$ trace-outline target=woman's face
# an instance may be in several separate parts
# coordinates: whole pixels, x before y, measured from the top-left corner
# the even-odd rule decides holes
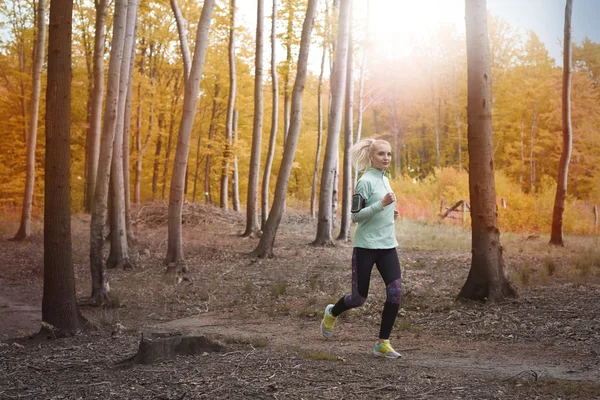
[[[371,162],[373,167],[379,170],[383,171],[388,169],[392,159],[391,146],[386,142],[374,142],[371,157]]]

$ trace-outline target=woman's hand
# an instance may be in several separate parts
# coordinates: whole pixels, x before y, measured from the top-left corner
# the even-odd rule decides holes
[[[381,202],[384,207],[391,204],[396,200],[393,192],[388,192],[381,201]]]
[[[397,219],[399,215],[399,211],[398,210],[394,210],[394,220],[395,220]]]

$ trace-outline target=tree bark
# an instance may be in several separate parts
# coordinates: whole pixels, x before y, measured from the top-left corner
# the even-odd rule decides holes
[[[233,155],[232,190],[232,198],[233,210],[236,212],[240,212],[239,186],[238,165],[237,153],[238,123],[238,111],[234,109],[233,120]]]
[[[258,181],[260,169],[261,145],[262,138],[263,108],[263,36],[264,4],[263,0],[257,0],[257,16],[256,39],[255,70],[254,101],[254,112],[251,155],[249,173],[247,199],[247,218],[245,231],[243,237],[253,237],[259,234],[260,229],[258,217]]]
[[[349,30],[346,76],[346,87],[344,119],[344,142],[342,175],[343,173],[342,194],[342,213],[340,225],[340,231],[337,240],[350,241],[351,212],[352,182],[352,166],[349,152],[353,141],[353,97],[354,93],[353,80],[353,48],[352,25]],[[350,17],[349,17],[352,22],[352,6],[351,4]]]
[[[94,196],[90,232],[90,264],[92,280],[92,291],[90,303],[99,305],[109,303],[108,295],[110,290],[103,257],[104,240],[103,229],[107,214],[107,207],[113,149],[113,144],[118,118],[119,86],[126,25],[127,7],[127,0],[116,0],[113,21],[113,31],[110,56],[104,117],[101,140],[97,178]]]
[[[290,0],[287,3],[289,10],[286,33],[285,50],[286,48],[286,64],[284,78],[284,123],[283,142],[284,146],[287,139],[290,121],[290,79],[292,67],[292,45],[293,35],[294,7]]]
[[[570,101],[571,79],[571,32],[572,0],[566,0],[564,30],[563,71],[562,94],[562,117],[563,145],[558,172],[557,187],[554,206],[550,244],[558,246],[564,246],[563,229],[563,218],[568,182],[568,177],[569,165],[572,149],[572,135]]]
[[[190,138],[193,125],[202,74],[208,42],[208,34],[216,0],[205,0],[202,10],[198,26],[195,49],[189,77],[185,86],[183,112],[179,129],[178,139],[170,188],[168,219],[168,245],[166,263],[169,267],[167,271],[174,273],[187,270],[184,263],[182,232],[182,217],[183,195],[188,159]]]
[[[270,133],[269,146],[265,166],[262,185],[262,201],[261,224],[261,229],[264,229],[269,213],[268,201],[269,203],[269,185],[271,172],[275,149],[278,125],[278,80],[276,68],[276,34],[277,12],[277,0],[273,0],[272,15],[271,44],[271,76],[273,97],[271,127]]]
[[[516,297],[516,289],[508,279],[505,272],[497,220],[497,212],[494,173],[492,118],[490,96],[491,83],[487,26],[486,0],[465,0],[466,19],[468,81],[468,107],[469,184],[471,211],[472,243],[472,261],[468,277],[458,297],[479,301],[500,301],[508,297]]]
[[[236,77],[235,44],[235,34],[236,0],[231,0],[231,25],[230,29],[229,60],[230,83],[226,123],[226,130],[225,134],[226,144],[225,148],[221,181],[220,200],[220,207],[226,210],[228,209],[229,195],[229,167],[231,155],[233,122],[233,115],[236,93]]]
[[[48,337],[56,337],[75,334],[82,327],[76,299],[75,282],[72,259],[70,179],[71,105],[71,39],[73,2],[69,0],[52,0],[50,8],[48,51],[48,79],[46,91],[46,101],[45,133],[46,141],[45,164],[44,227],[44,285],[42,303],[42,326],[39,336]]]
[[[278,174],[273,205],[272,209],[257,247],[252,254],[261,257],[273,257],[273,248],[277,230],[283,214],[288,183],[291,172],[302,120],[302,95],[306,81],[308,57],[310,46],[310,41],[317,5],[317,0],[309,0],[305,20],[304,19],[298,62],[298,69],[292,95],[292,99],[291,118],[288,135],[284,148],[284,153],[280,169]]]
[[[36,22],[37,28],[36,43],[33,62],[32,79],[32,89],[30,105],[29,125],[28,126],[29,132],[26,143],[26,179],[23,200],[21,220],[19,229],[13,239],[18,241],[23,240],[30,236],[31,232],[31,218],[35,180],[35,155],[37,139],[37,132],[41,84],[41,78],[44,59],[45,38],[46,34],[45,8],[46,6],[45,0],[38,0],[37,20]]]
[[[91,213],[93,208],[93,201],[95,194],[95,190],[97,179],[99,156],[99,152],[102,117],[102,109],[104,93],[104,54],[106,21],[106,17],[108,6],[108,0],[98,0],[96,3],[96,15],[94,45],[93,62],[93,74],[94,80],[92,93],[91,106],[90,126],[87,135],[88,151],[86,171],[87,171],[86,177],[87,195],[86,211]]]
[[[348,50],[348,40],[350,20],[349,16],[350,0],[341,3],[340,7],[335,59],[331,81],[331,89],[332,95],[328,120],[328,127],[327,140],[321,180],[319,203],[319,213],[317,230],[314,245],[333,245],[332,234],[333,215],[331,209],[334,189],[333,185],[335,176],[339,141],[340,128],[342,117],[342,110],[345,88],[346,62]]]
[[[152,200],[155,201],[158,190],[158,181],[159,169],[160,157],[162,149],[162,134],[164,126],[164,114],[161,112],[158,119],[158,124],[159,132],[157,136],[153,169],[152,190]]]
[[[217,80],[215,84],[215,92],[213,97],[213,101],[211,117],[209,128],[208,137],[207,151],[205,163],[204,189],[205,201],[208,205],[212,203],[211,198],[211,185],[210,178],[211,164],[212,140],[213,140],[216,122],[216,117],[218,106],[218,98],[220,90],[220,86]]]
[[[189,76],[191,67],[191,59],[189,45],[187,39],[187,28],[185,19],[184,19],[177,2],[177,0],[170,0],[170,2],[175,18],[179,36],[182,55],[184,66],[184,85],[187,85],[187,80]]]
[[[169,166],[171,154],[173,133],[175,125],[175,110],[178,104],[178,101],[180,97],[180,82],[179,75],[176,79],[174,87],[175,95],[171,103],[171,111],[170,116],[169,131],[167,143],[163,173],[162,199],[165,200]]]

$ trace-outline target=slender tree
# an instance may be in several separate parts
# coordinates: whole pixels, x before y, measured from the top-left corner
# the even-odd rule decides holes
[[[186,22],[180,10],[177,0],[169,0],[175,17],[179,37],[183,60],[184,68],[184,85],[187,84],[187,80],[189,76],[191,68],[191,59],[189,46],[187,38],[187,29]]]
[[[189,77],[185,85],[183,112],[179,129],[178,139],[170,188],[168,219],[168,246],[165,263],[169,265],[168,272],[174,273],[187,270],[184,263],[182,231],[182,217],[183,195],[188,159],[190,138],[196,110],[197,101],[208,42],[208,35],[216,0],[205,0],[199,21],[196,37],[194,54]]]
[[[270,178],[275,149],[278,125],[278,77],[276,67],[276,49],[277,45],[276,36],[277,8],[277,0],[273,0],[272,13],[271,44],[271,76],[273,96],[271,126],[268,152],[265,164],[262,186],[262,190],[261,197],[262,201],[261,224],[261,229],[264,229],[268,217],[269,189]]]
[[[558,173],[557,184],[557,188],[554,206],[550,244],[558,246],[564,246],[563,229],[563,218],[568,182],[568,176],[572,147],[571,107],[570,102],[572,56],[571,37],[571,32],[572,0],[566,0],[565,13],[564,34],[562,98],[562,120],[563,144]]]
[[[50,7],[48,51],[48,79],[46,93],[46,108],[45,131],[46,142],[45,163],[44,228],[44,285],[42,303],[42,326],[39,336],[44,338],[75,334],[82,326],[77,306],[72,256],[71,227],[70,171],[71,157],[70,151],[71,133],[71,43],[73,0],[52,0]]]
[[[472,247],[472,258],[471,267],[466,281],[459,295],[460,298],[482,301],[499,301],[507,297],[513,297],[517,295],[515,288],[508,279],[505,272],[498,226],[494,173],[494,163],[490,91],[491,83],[487,25],[486,0],[465,0],[467,51],[468,83],[468,107],[469,185],[471,207]]]
[[[170,110],[170,117],[169,130],[166,149],[164,166],[163,170],[162,195],[162,199],[165,200],[169,166],[171,156],[172,144],[173,133],[175,125],[175,110],[177,107],[180,98],[181,80],[181,75],[178,74],[175,79],[174,88],[175,95],[173,97],[171,101]],[[199,146],[200,135],[197,142]]]
[[[353,46],[352,25],[350,25],[349,30],[347,63],[346,72],[346,79],[344,115],[344,139],[342,175],[342,215],[340,223],[340,231],[337,240],[350,241],[351,211],[351,200],[353,188],[352,185],[352,167],[349,153],[353,140],[353,98],[354,94],[353,83],[354,78],[353,71]],[[347,0],[351,3],[350,18],[352,22],[352,0]]]
[[[292,95],[291,117],[288,135],[285,144],[283,157],[277,180],[274,200],[272,209],[259,243],[253,254],[260,257],[273,257],[273,248],[277,230],[283,214],[288,183],[291,172],[302,120],[302,95],[306,81],[307,71],[307,67],[311,37],[318,0],[309,0],[305,19],[303,25],[298,63],[298,69]]]
[[[233,160],[232,183],[232,196],[233,210],[236,212],[240,212],[239,186],[238,165],[237,151],[238,133],[238,111],[234,109],[233,120]]]
[[[217,123],[217,114],[219,110],[220,99],[219,98],[220,86],[218,76],[215,85],[215,92],[213,98],[213,102],[210,122],[208,136],[207,152],[205,162],[204,190],[205,196],[205,201],[207,204],[211,204],[211,183],[210,179],[211,173],[211,161],[212,143]]]
[[[225,138],[226,142],[224,154],[223,167],[221,180],[220,201],[221,208],[228,209],[229,195],[229,165],[231,156],[233,121],[233,116],[236,93],[236,75],[235,52],[235,32],[236,26],[235,22],[236,12],[236,0],[231,0],[231,15],[230,38],[228,53],[229,59],[230,85],[227,110]]]
[[[90,227],[90,263],[92,282],[92,292],[89,302],[93,304],[106,304],[109,300],[108,296],[110,289],[103,256],[104,241],[103,228],[107,215],[107,208],[112,156],[113,158],[113,144],[118,116],[119,86],[126,25],[127,7],[127,0],[116,0],[113,21],[113,31],[108,74],[107,90],[100,148],[97,178],[94,196]]]
[[[87,134],[86,144],[87,143],[86,189],[87,191],[86,200],[86,211],[91,213],[95,194],[99,157],[100,138],[102,123],[102,109],[104,93],[104,57],[106,18],[108,6],[108,0],[98,0],[95,4],[96,14],[93,59],[93,86],[92,90],[90,124]]]
[[[264,0],[257,0],[257,16],[256,39],[255,68],[254,103],[254,112],[251,155],[248,181],[247,202],[247,215],[246,228],[243,237],[249,237],[256,236],[260,229],[258,218],[258,180],[260,168],[261,144],[262,139],[263,107],[263,41]]]
[[[337,39],[336,38],[335,61],[331,81],[331,99],[328,123],[327,141],[321,179],[319,202],[319,213],[317,231],[314,245],[329,245],[333,244],[332,235],[332,226],[333,220],[332,211],[333,185],[336,168],[340,132],[342,117],[342,109],[344,96],[348,47],[348,42],[350,19],[350,1],[341,1],[340,6]]]
[[[23,240],[30,236],[31,232],[31,218],[35,179],[35,155],[37,139],[37,133],[42,69],[44,58],[44,53],[46,33],[46,4],[45,0],[38,0],[37,19],[36,23],[37,29],[36,40],[36,44],[34,52],[32,76],[32,89],[30,105],[28,132],[26,143],[26,179],[23,199],[22,212],[19,230],[12,240]]]

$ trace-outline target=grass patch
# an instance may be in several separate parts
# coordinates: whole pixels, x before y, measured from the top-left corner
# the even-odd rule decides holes
[[[558,266],[558,264],[555,258],[551,256],[548,255],[544,257],[543,262],[544,267],[548,276],[554,276],[557,270]]]
[[[396,232],[401,248],[406,249],[433,250],[469,250],[471,247],[471,230],[460,226],[452,226],[440,224],[425,223],[407,220],[403,220],[397,223]]]
[[[286,281],[280,281],[273,284],[270,289],[270,293],[273,298],[277,298],[283,296],[285,293],[288,287],[288,282]]]

